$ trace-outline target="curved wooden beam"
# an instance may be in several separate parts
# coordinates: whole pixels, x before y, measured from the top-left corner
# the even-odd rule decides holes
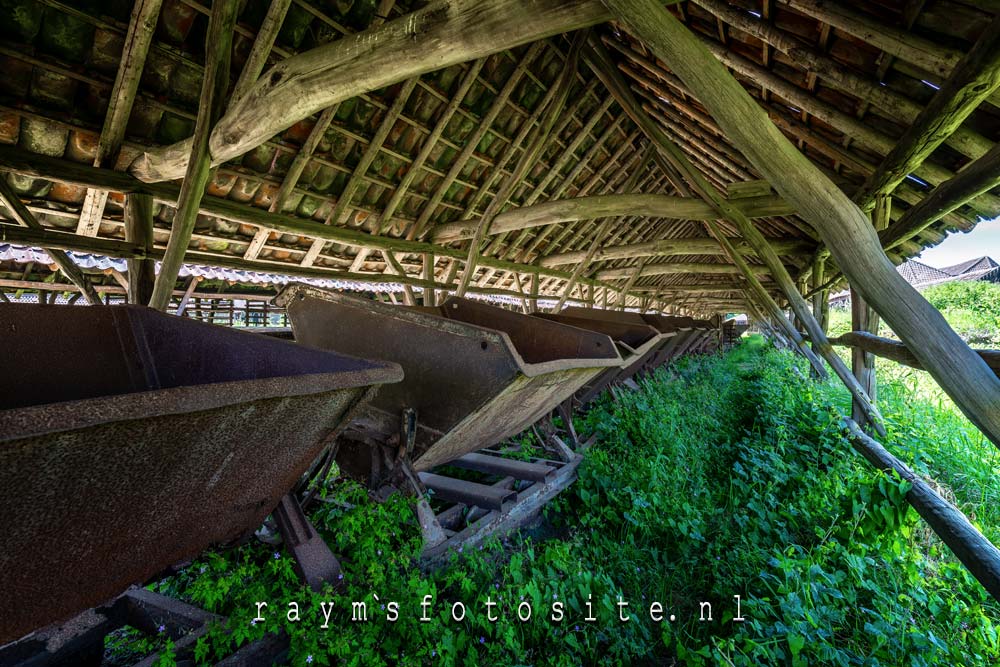
[[[722,255],[726,254],[720,249],[719,243],[711,238],[691,238],[666,239],[642,243],[607,247],[600,249],[591,260],[601,261],[663,255]],[[815,249],[814,245],[804,241],[795,240],[789,241],[772,239],[770,244],[779,255],[806,255]],[[586,256],[586,250],[552,254],[542,258],[538,264],[543,267],[551,267],[579,262]],[[754,254],[754,250],[740,238],[735,237],[730,240],[741,254]]]
[[[796,210],[819,233],[840,268],[974,424],[1000,447],[1000,380],[948,325],[943,316],[900,276],[882,250],[878,237],[867,216],[779,131],[738,82],[689,30],[654,0],[603,0],[633,35],[641,39],[702,102],[735,145]]]
[[[509,210],[495,217],[487,234],[494,235],[519,230],[568,222],[606,217],[637,216],[686,220],[707,220],[718,216],[710,206],[699,198],[670,196],[658,194],[609,194],[558,200]],[[733,204],[751,218],[767,217],[793,214],[795,209],[775,195],[733,200]],[[471,238],[479,221],[473,220],[464,220],[440,225],[434,231],[433,240],[437,243],[444,243]]]
[[[610,17],[606,9],[594,0],[437,0],[418,10],[377,27],[288,58],[271,67],[220,119],[210,137],[209,148],[213,165],[231,160],[262,144],[291,125],[338,102],[429,72],[549,37],[604,22]],[[191,139],[143,152],[130,167],[131,174],[150,183],[183,177],[191,148]]]

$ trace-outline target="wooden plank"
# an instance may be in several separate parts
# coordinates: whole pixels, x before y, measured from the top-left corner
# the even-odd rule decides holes
[[[608,20],[608,12],[595,0],[438,0],[381,26],[287,58],[273,66],[216,125],[210,142],[213,165],[238,157],[300,120],[341,101],[432,71]],[[167,147],[149,149],[132,164],[131,172],[144,181],[161,181],[182,177],[192,152],[190,139]]]
[[[418,477],[421,483],[433,492],[435,496],[443,500],[505,512],[517,501],[517,493],[510,490],[426,472],[419,472]]]
[[[190,141],[190,154],[178,197],[177,210],[172,223],[171,233],[149,305],[159,310],[166,310],[190,239],[209,177],[212,158],[209,147],[209,141],[217,119],[221,115],[228,86],[233,34],[238,4],[235,0],[221,0],[213,6],[206,42],[206,66],[194,135]]]
[[[605,0],[631,32],[640,38],[703,103],[736,146],[787,201],[795,205],[800,215],[817,230],[840,268],[921,361],[960,408],[994,443],[1000,445],[1000,381],[976,354],[951,329],[939,311],[929,304],[900,276],[882,251],[875,231],[859,208],[786,139],[720,62],[714,58],[688,30],[653,0]]]
[[[956,66],[950,76],[876,169],[853,197],[860,207],[866,208],[881,194],[889,194],[943,142],[1000,86],[1000,17],[996,17],[987,27],[974,46]]]
[[[144,194],[133,193],[126,196],[125,217],[125,242],[132,243],[146,251],[148,259],[127,259],[128,275],[128,303],[139,305],[147,305],[151,299],[155,277],[155,261],[151,256],[154,245],[153,204],[152,197]]]
[[[639,277],[643,277],[672,274],[711,274],[742,275],[738,267],[731,264],[717,263],[677,262],[671,263],[647,264],[642,267]],[[627,279],[635,273],[635,267],[630,268],[608,269],[597,272],[596,278],[603,281]],[[768,268],[760,265],[750,265],[751,270],[757,275],[768,275]]]
[[[117,156],[120,151],[144,66],[152,41],[163,0],[139,0],[133,7],[114,84],[112,88],[94,162],[94,167],[101,167]],[[85,197],[77,227],[77,234],[97,236],[109,192],[104,190],[88,189]]]
[[[90,281],[83,272],[63,250],[52,248],[47,248],[48,254],[59,267],[68,280],[80,290],[89,305],[102,305],[101,300]],[[20,225],[33,231],[42,230],[42,226],[21,201],[19,197],[9,184],[5,175],[0,174],[0,200],[11,212],[14,219]]]

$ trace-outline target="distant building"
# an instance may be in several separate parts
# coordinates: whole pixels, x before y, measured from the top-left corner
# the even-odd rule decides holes
[[[944,283],[956,281],[984,281],[996,283],[1000,283],[1000,264],[988,256],[983,256],[950,266],[941,268],[935,268],[916,260],[910,260],[898,266],[897,270],[903,278],[914,287],[918,289]],[[841,307],[850,305],[850,291],[846,290],[830,296],[830,306]]]

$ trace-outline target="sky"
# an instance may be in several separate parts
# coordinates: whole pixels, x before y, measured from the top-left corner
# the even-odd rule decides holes
[[[940,268],[956,264],[971,259],[983,256],[989,256],[1000,263],[1000,218],[980,222],[970,233],[953,232],[939,245],[924,250],[916,259],[934,268]]]

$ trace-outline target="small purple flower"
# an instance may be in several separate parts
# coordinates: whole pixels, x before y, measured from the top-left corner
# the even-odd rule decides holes
[[[382,552],[380,548],[377,552],[377,555],[381,556],[382,554]]]
[[[553,593],[552,597],[554,600],[557,599],[557,594],[555,593]]]
[[[499,587],[499,583],[495,583],[495,589],[499,590],[500,586]]]
[[[431,657],[436,657],[437,653],[436,654],[436,650],[432,650],[431,655]]]
[[[457,553],[462,553],[464,549],[464,547],[460,546],[457,551],[459,552]]]
[[[479,639],[479,643],[481,644],[485,644],[485,637],[481,636]]]
[[[278,552],[274,552],[273,557],[275,560],[279,560],[280,559],[280,555]]]
[[[166,629],[164,625],[160,625],[158,628],[158,632],[162,634],[163,633],[164,633]]]
[[[343,574],[341,573],[339,573],[337,578],[339,579],[337,580],[342,580],[343,578]]]
[[[200,573],[205,573],[207,570],[207,566],[202,566],[200,569]]]
[[[308,655],[306,659],[306,663],[311,664],[313,661],[313,657],[310,653],[310,655]]]
[[[579,632],[580,628],[579,625],[575,625],[574,627],[574,631]]]

